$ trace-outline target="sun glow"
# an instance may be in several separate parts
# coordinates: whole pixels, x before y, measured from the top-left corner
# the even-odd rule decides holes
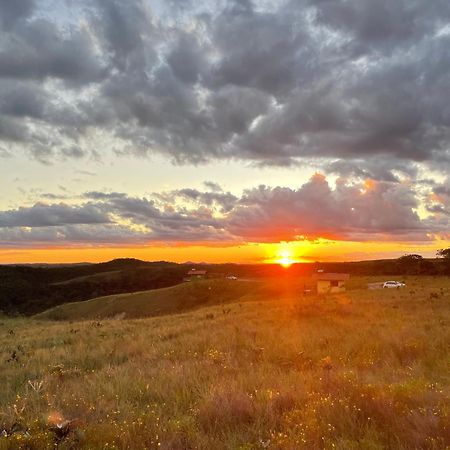
[[[274,264],[278,264],[283,267],[287,268],[294,264],[310,262],[310,258],[307,256],[309,249],[310,243],[306,241],[295,241],[285,242],[269,244],[264,244],[264,248],[266,253],[265,263]]]
[[[278,257],[275,261],[277,263],[286,268],[289,267],[296,262],[297,262],[295,258],[294,259],[291,251],[286,249],[279,252]]]

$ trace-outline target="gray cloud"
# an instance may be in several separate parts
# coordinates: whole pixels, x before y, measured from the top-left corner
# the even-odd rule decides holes
[[[95,55],[93,44],[88,35],[79,29],[73,29],[69,36],[65,35],[55,24],[46,20],[37,18],[31,21],[20,23],[1,39],[0,52],[0,78],[27,79],[37,79],[41,80],[47,77],[52,77],[82,84],[100,80],[106,74],[98,55]]]
[[[2,0],[0,3],[0,24],[3,28],[7,30],[14,26],[18,20],[24,19],[29,16],[32,12],[35,4],[34,0],[13,0],[15,1]]]
[[[428,197],[426,203],[425,203],[427,211],[433,214],[440,222],[441,226],[450,229],[450,178],[447,178],[442,184],[435,183],[432,190],[432,194]]]
[[[367,0],[342,0],[336,1],[324,0],[317,2],[310,2],[316,6],[316,18],[318,22],[330,27],[344,34],[348,39],[347,45],[354,51],[362,52],[383,50],[389,52],[397,45],[402,44],[409,45],[429,34],[433,34],[441,27],[447,24],[447,20],[450,14],[449,4],[444,0],[437,0],[431,3],[424,1],[410,2],[406,0],[401,0],[394,2],[387,0],[381,0],[374,2]]]
[[[11,153],[10,153],[6,150],[5,149],[0,147],[0,158],[8,158],[12,157]]]
[[[215,183],[211,183],[205,182],[205,187],[210,190],[203,192],[196,189],[186,188],[172,191],[161,194],[153,194],[158,198],[167,203],[174,203],[178,199],[190,201],[204,206],[217,208],[219,212],[226,213],[232,210],[236,204],[238,200],[236,196],[229,192],[222,192],[220,186]]]
[[[91,191],[83,194],[83,197],[86,198],[96,200],[102,200],[119,198],[123,198],[127,196],[125,193],[121,193],[115,192],[108,193],[97,191]]]
[[[8,144],[12,142],[21,142],[25,141],[28,137],[28,128],[23,124],[17,120],[9,117],[0,115],[0,139],[6,147],[5,152],[7,152]]]
[[[43,198],[47,200],[54,200],[52,201],[59,200],[66,200],[71,198],[68,195],[62,194],[47,193],[43,193],[41,196],[41,198]]]
[[[86,153],[83,149],[78,146],[72,146],[70,147],[62,148],[61,152],[64,156],[68,158],[79,159],[85,156],[87,154]]]
[[[446,184],[436,186],[427,204],[430,215],[422,219],[416,212],[419,202],[419,196],[405,183],[382,181],[370,181],[355,183],[341,179],[332,187],[323,175],[317,174],[297,189],[261,186],[246,191],[239,197],[224,192],[183,189],[155,194],[148,198],[131,197],[122,193],[89,192],[78,197],[78,204],[57,203],[51,204],[38,203],[33,206],[0,212],[0,246],[34,246],[43,244],[52,245],[73,245],[142,244],[154,242],[177,243],[220,242],[227,245],[248,242],[273,242],[325,238],[336,240],[368,241],[373,240],[414,241],[428,241],[436,236],[445,237],[448,233],[449,222],[450,190]],[[51,199],[47,192],[43,197]]]
[[[261,187],[246,192],[239,205],[230,216],[228,225],[231,232],[254,241],[269,241],[273,242],[294,240],[305,237],[311,239],[322,237],[349,240],[370,240],[377,236],[386,239],[394,236],[402,240],[427,240],[428,229],[413,210],[417,207],[417,199],[409,187],[395,183],[377,182],[355,185],[339,182],[333,191],[322,175],[316,175],[299,189]]]
[[[274,3],[268,7],[263,3],[244,0],[212,3],[176,2],[172,15],[158,16],[158,7],[151,10],[146,0],[85,2],[85,8],[73,9],[79,20],[68,23],[58,16],[42,18],[42,1],[19,0],[0,4],[3,27],[0,43],[0,138],[6,151],[22,146],[39,160],[49,162],[58,155],[68,158],[86,157],[96,150],[95,144],[79,143],[88,128],[118,139],[113,147],[117,154],[130,153],[142,156],[159,153],[180,164],[194,164],[227,159],[249,161],[258,165],[292,165],[310,163],[347,176],[369,177],[389,182],[399,181],[402,176],[414,176],[418,164],[442,171],[450,166],[450,111],[446,93],[450,91],[449,33],[450,5],[447,1],[302,0]]]
[[[346,178],[351,178],[372,179],[389,182],[400,182],[400,175],[414,179],[417,177],[417,168],[415,164],[394,159],[381,160],[376,158],[368,158],[364,160],[359,159],[348,161],[342,159],[333,161],[324,166],[327,172],[337,174]]]
[[[31,227],[32,228],[57,226],[75,224],[102,224],[110,222],[106,214],[98,207],[92,204],[87,204],[79,206],[71,206],[62,203],[49,205],[42,203],[38,203],[31,207],[22,207],[15,210],[4,211],[0,212],[0,228]]]
[[[27,84],[10,80],[2,81],[4,82],[0,82],[0,114],[18,118],[30,117],[38,119],[42,118],[47,99],[44,93],[40,87],[36,85]]]
[[[311,38],[306,31],[307,23],[306,16],[302,14],[298,6],[294,8],[281,8],[275,12],[256,12],[251,2],[236,2],[217,16],[212,25],[212,37],[215,49],[219,52],[220,58],[217,64],[213,66],[210,76],[212,85],[216,87],[228,85],[241,86],[255,88],[278,97],[287,95],[299,84],[308,80],[313,72],[315,63]],[[306,60],[308,64],[301,63]]]
[[[150,8],[145,1],[139,0],[132,0],[125,2],[117,0],[95,0],[94,4],[97,6],[97,15],[94,22],[101,32],[99,37],[103,40],[103,44],[112,57],[114,66],[121,71],[126,72],[136,70],[145,70],[148,64],[152,64],[156,55],[154,47],[157,30],[153,23],[153,18],[150,11]]]
[[[182,32],[177,38],[167,57],[167,62],[172,72],[182,83],[191,84],[196,83],[199,79],[200,75],[207,69],[207,62],[204,54],[204,50],[199,41],[197,36],[188,33]]]
[[[217,183],[212,181],[206,181],[202,184],[210,191],[215,192],[222,192],[223,190],[221,186]]]
[[[142,244],[146,242],[146,236],[141,232],[134,231],[129,228],[116,224],[100,224],[94,225],[79,224],[75,225],[70,225],[34,228],[0,228],[0,247],[7,248],[21,248],[45,246],[54,245],[52,246],[62,245],[66,246],[89,245],[102,246],[134,244]]]

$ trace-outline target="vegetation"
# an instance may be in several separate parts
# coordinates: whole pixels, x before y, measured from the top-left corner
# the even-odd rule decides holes
[[[437,255],[445,259],[450,259],[450,248],[446,248],[448,249],[442,249],[438,250]]]
[[[450,248],[445,248],[447,249],[442,249],[437,252],[437,256],[441,258],[442,258],[442,272],[448,275],[450,275]]]
[[[0,266],[0,310],[9,314],[22,314],[31,315],[63,303],[89,299],[98,296],[172,286],[180,282],[186,270],[184,266],[171,263],[158,262],[151,263],[135,260],[116,260],[106,263],[80,265],[61,267]]]
[[[256,289],[260,290],[259,283],[249,281],[237,282],[225,280],[198,281],[182,284],[173,287],[126,294],[122,294],[98,298],[80,302],[64,304],[51,309],[36,316],[41,319],[62,320],[78,320],[112,318],[135,318],[175,313],[211,304],[223,303],[237,300]]]
[[[289,280],[260,284],[249,290],[249,284],[234,281],[228,296],[223,285],[202,305],[173,303],[181,307],[183,313],[135,320],[94,320],[74,322],[52,322],[31,318],[3,319],[0,326],[0,449],[88,449],[316,449],[426,449],[435,450],[448,448],[450,441],[449,391],[450,279],[441,277],[406,277],[407,289],[366,291],[365,283],[383,278],[352,277],[348,293],[322,297],[299,296],[303,281],[296,285]],[[182,285],[165,292],[174,293],[179,289],[206,291],[213,281]]]
[[[98,297],[168,287],[181,283],[186,273],[192,266],[187,264],[179,264],[163,262],[146,262],[133,259],[120,259],[100,264],[81,264],[65,266],[0,266],[0,310],[9,315],[32,315],[61,304],[86,300]],[[374,275],[392,276],[450,274],[450,258],[446,258],[446,250],[442,250],[437,259],[426,259],[418,255],[406,255],[396,260],[385,260],[342,263],[321,263],[295,264],[287,269],[275,264],[244,265],[226,264],[211,265],[205,264],[194,266],[206,270],[211,278],[220,278],[232,274],[242,278],[258,279],[277,278],[294,280],[302,276],[309,276],[319,268],[331,272],[345,272],[355,275],[369,276]]]

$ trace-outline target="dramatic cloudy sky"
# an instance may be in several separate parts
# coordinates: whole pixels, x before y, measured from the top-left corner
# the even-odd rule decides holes
[[[399,255],[412,250],[431,255],[450,243],[450,2],[446,0],[77,0],[0,0],[0,262],[97,260],[118,256],[136,256],[148,259],[262,261],[288,246],[298,258],[356,259]]]

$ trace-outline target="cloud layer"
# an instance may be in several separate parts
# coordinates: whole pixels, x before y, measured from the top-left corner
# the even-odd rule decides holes
[[[183,189],[154,194],[148,198],[131,197],[123,193],[87,192],[65,203],[37,203],[33,206],[0,212],[0,242],[3,247],[23,247],[62,245],[84,246],[135,245],[193,243],[232,245],[249,242],[269,242],[326,239],[361,241],[379,240],[406,241],[428,241],[436,237],[447,238],[450,221],[450,190],[448,184],[436,185],[427,198],[428,216],[420,217],[416,211],[420,202],[409,184],[369,180],[363,183],[355,183],[340,179],[333,188],[322,174],[317,174],[297,189],[261,186],[245,191],[238,197],[228,192],[223,192],[217,184],[206,183],[206,190]]]
[[[266,2],[246,0],[156,3],[152,10],[147,0],[78,2],[62,12],[49,14],[46,0],[18,0],[0,3],[0,142],[3,154],[25,151],[46,163],[58,158],[79,158],[107,153],[162,154],[181,164],[236,159],[263,165],[288,165],[315,161],[325,169],[341,174],[361,174],[390,182],[400,173],[412,175],[418,165],[443,170],[449,168],[450,111],[447,94],[450,90],[449,30],[450,4],[444,0],[427,1],[311,0]]]
[[[77,245],[140,245],[154,242],[177,243],[236,243],[325,238],[362,241],[371,239],[423,241],[439,237],[448,239],[450,220],[450,101],[450,26],[450,3],[446,0],[274,0],[163,1],[135,0],[100,0],[51,3],[47,0],[0,1],[0,162],[28,156],[45,164],[88,159],[99,161],[129,155],[142,158],[158,155],[177,164],[188,165],[232,161],[258,167],[307,166],[327,175],[316,175],[297,189],[278,186],[259,186],[236,195],[209,181],[202,190],[189,187],[140,198],[121,192],[85,192],[77,197],[44,194],[35,204],[0,211],[0,246]]]

